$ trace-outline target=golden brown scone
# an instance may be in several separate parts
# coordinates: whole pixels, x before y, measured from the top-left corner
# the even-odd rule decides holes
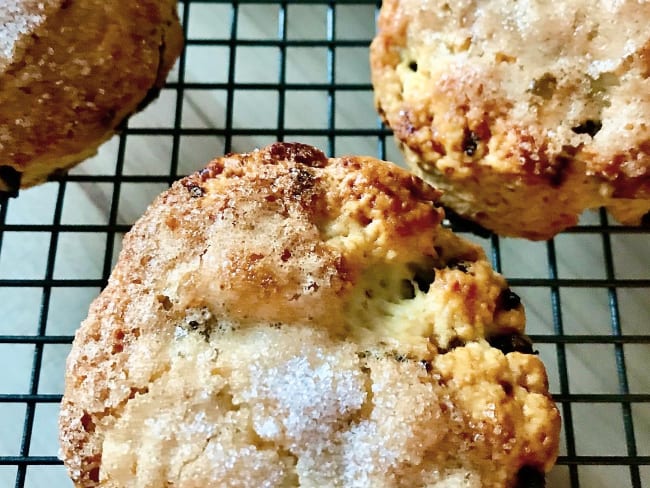
[[[16,193],[18,189],[40,183],[57,170],[64,170],[95,153],[99,145],[111,136],[120,122],[156,96],[182,47],[182,32],[176,11],[176,0],[0,0],[0,140],[0,191]]]
[[[399,167],[367,157],[326,158],[322,151],[300,144],[276,143],[262,150],[216,159],[205,169],[178,182],[157,198],[125,238],[120,258],[104,291],[95,301],[76,336],[68,361],[60,421],[61,455],[77,487],[366,487],[511,487],[522,481],[539,480],[556,460],[560,425],[558,411],[548,392],[545,369],[524,335],[524,309],[503,278],[491,269],[481,249],[441,227],[442,211],[434,206],[439,192]]]
[[[453,2],[429,0],[384,0],[378,22],[378,33],[371,46],[371,65],[376,104],[381,115],[392,129],[410,167],[444,192],[441,202],[458,213],[504,235],[546,240],[576,222],[584,209],[605,206],[622,223],[638,225],[650,207],[650,36],[647,26],[650,21],[650,3],[631,0],[611,1],[510,2],[501,0],[468,0]]]

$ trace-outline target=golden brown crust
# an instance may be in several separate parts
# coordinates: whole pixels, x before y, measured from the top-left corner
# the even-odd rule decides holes
[[[557,456],[560,417],[550,397],[543,367],[537,356],[512,351],[532,352],[519,335],[524,329],[524,311],[501,277],[492,271],[480,247],[460,239],[441,226],[442,211],[434,206],[438,192],[401,168],[367,157],[326,158],[319,150],[299,144],[277,143],[259,151],[215,159],[206,169],[181,180],[157,198],[125,238],[121,255],[108,283],[76,335],[68,361],[60,421],[62,457],[77,487],[184,486],[425,486],[461,480],[456,486],[514,486],[520,467],[548,471]],[[510,336],[524,342],[510,346]]]
[[[587,2],[533,3],[524,8],[516,3],[500,1],[426,2],[419,0],[386,0],[378,19],[378,34],[371,45],[371,67],[377,107],[387,124],[392,128],[411,168],[444,191],[442,202],[462,214],[499,233],[543,240],[574,224],[584,209],[601,206],[616,207],[614,214],[626,223],[637,224],[650,208],[650,129],[645,122],[650,112],[650,97],[647,22],[650,18],[650,5],[629,1],[594,6]]]
[[[45,1],[23,0],[19,2],[4,2],[0,5],[3,27],[0,33],[0,166],[0,190],[11,191],[19,176],[22,188],[42,182],[55,171],[65,169],[93,154],[99,145],[113,134],[119,123],[139,108],[143,100],[151,98],[162,85],[182,47],[182,31],[177,17],[175,0],[117,1],[82,0],[78,1],[54,0]]]

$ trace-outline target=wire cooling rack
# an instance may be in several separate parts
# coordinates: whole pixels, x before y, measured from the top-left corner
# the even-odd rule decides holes
[[[63,384],[64,361],[77,326],[108,277],[120,248],[121,238],[152,198],[178,177],[200,168],[211,158],[227,152],[244,151],[278,140],[296,140],[319,146],[330,154],[365,153],[400,162],[389,131],[380,124],[373,108],[367,56],[378,5],[372,0],[234,1],[183,0],[178,7],[187,39],[186,47],[158,100],[129,121],[123,132],[103,146],[98,155],[56,181],[22,192],[19,198],[0,203],[0,487],[67,487],[72,486],[57,456],[56,425]],[[504,273],[527,305],[528,329],[548,369],[551,389],[563,415],[561,457],[547,480],[548,487],[650,487],[650,230],[613,225],[603,211],[586,214],[578,226],[544,243],[469,234],[463,222],[450,222],[455,229],[483,245],[496,268]]]

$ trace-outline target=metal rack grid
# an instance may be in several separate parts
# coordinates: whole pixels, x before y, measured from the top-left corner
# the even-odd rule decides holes
[[[154,195],[179,177],[201,167],[211,157],[233,151],[245,151],[275,140],[297,140],[317,145],[330,154],[365,153],[400,162],[389,131],[380,124],[374,112],[367,65],[367,52],[378,7],[376,0],[181,0],[179,7],[187,45],[159,99],[100,150],[99,155],[57,180],[23,192],[18,199],[0,201],[0,370],[4,370],[0,384],[0,486],[71,486],[57,456],[56,417],[62,389],[63,362],[74,333],[90,302],[106,282],[119,250],[121,238]],[[650,385],[647,372],[650,347],[650,229],[615,225],[602,210],[585,216],[580,225],[543,244],[469,233],[471,226],[453,219],[451,226],[482,244],[528,307],[529,331],[549,369],[551,387],[563,417],[563,443],[558,465],[548,477],[549,487],[650,486]]]

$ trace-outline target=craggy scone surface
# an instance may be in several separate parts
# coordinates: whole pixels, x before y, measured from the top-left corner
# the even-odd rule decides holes
[[[637,224],[650,209],[650,33],[650,3],[633,0],[568,0],[556,2],[541,1],[467,0],[451,2],[431,0],[383,0],[378,23],[378,33],[371,47],[372,75],[378,109],[395,134],[410,166],[444,192],[442,202],[462,214],[501,234],[545,239],[574,224],[582,210],[605,205],[622,223]]]
[[[259,151],[216,159],[205,169],[178,182],[158,198],[126,236],[120,258],[105,290],[94,303],[76,336],[68,363],[60,420],[61,455],[77,486],[132,487],[280,486],[289,487],[513,487],[523,479],[538,479],[555,463],[560,425],[558,412],[548,393],[545,369],[523,334],[524,310],[501,276],[492,271],[481,249],[441,227],[442,211],[434,206],[439,192],[398,167],[367,157],[326,158],[319,150],[299,144],[276,143]]]
[[[0,191],[16,192],[20,188],[40,183],[57,170],[64,170],[95,153],[98,146],[112,135],[119,124],[156,95],[182,48],[183,36],[176,10],[176,0],[0,0]]]

